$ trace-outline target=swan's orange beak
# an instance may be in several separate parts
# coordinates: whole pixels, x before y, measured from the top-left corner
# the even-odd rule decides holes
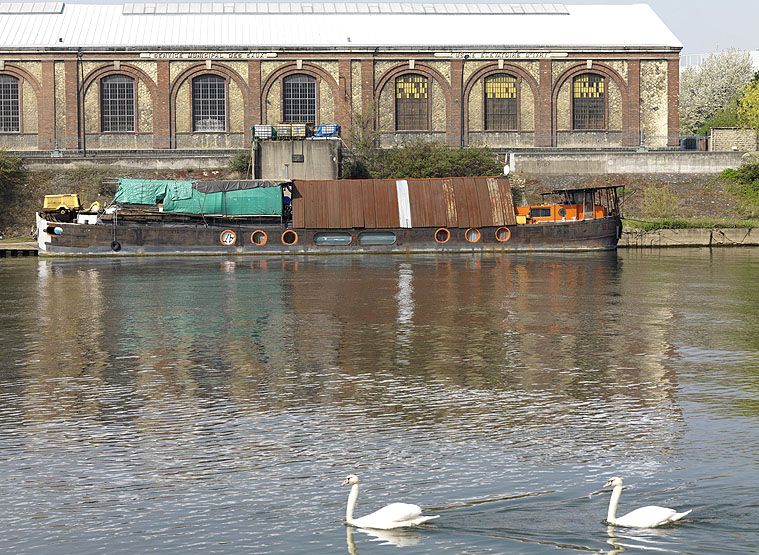
[[[341,483],[341,486],[349,485],[349,481],[350,480],[346,479]]]

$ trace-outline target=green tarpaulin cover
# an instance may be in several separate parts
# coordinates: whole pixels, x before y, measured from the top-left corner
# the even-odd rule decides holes
[[[231,216],[282,216],[282,190],[278,183],[271,182],[230,182],[228,187],[221,187],[218,182],[213,182],[213,187],[205,186],[204,182],[195,182],[187,180],[120,179],[114,202],[124,204],[156,205],[163,202],[163,212],[174,213]],[[202,189],[220,191],[204,193],[196,189],[197,185]],[[250,188],[242,188],[241,183]]]
[[[205,194],[193,189],[191,197],[187,199],[174,199],[167,195],[163,207],[164,212],[175,213],[239,216],[246,215],[269,216],[282,216],[282,190],[277,187],[229,191]]]
[[[192,181],[133,179],[125,179],[119,179],[119,184],[117,192],[114,198],[114,203],[129,204],[154,205],[164,201],[169,187],[174,188],[171,190],[179,190],[185,188],[188,192],[186,196],[188,196],[192,186]]]

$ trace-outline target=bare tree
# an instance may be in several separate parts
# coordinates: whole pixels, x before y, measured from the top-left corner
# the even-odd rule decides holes
[[[701,65],[687,68],[682,73],[680,83],[680,116],[681,130],[692,133],[709,118],[727,106],[729,102],[742,94],[744,85],[754,76],[750,53],[732,49],[709,55]]]

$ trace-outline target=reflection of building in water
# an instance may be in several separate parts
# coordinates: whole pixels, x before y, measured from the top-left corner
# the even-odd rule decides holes
[[[398,306],[396,348],[396,358],[397,364],[404,365],[408,365],[412,339],[414,308],[413,289],[413,269],[411,264],[405,263],[401,263],[398,269],[398,290],[395,297]]]
[[[493,412],[493,403],[502,403],[508,425],[556,424],[557,415],[571,414],[576,404],[597,400],[610,405],[621,395],[634,406],[660,411],[672,410],[677,377],[660,360],[667,354],[666,325],[670,310],[640,302],[654,291],[642,290],[636,275],[626,276],[615,253],[590,255],[431,257],[409,259],[378,257],[341,257],[290,259],[243,259],[162,261],[117,260],[88,265],[66,261],[40,261],[39,325],[43,336],[58,338],[56,342],[39,343],[37,368],[58,368],[62,345],[66,346],[65,372],[94,371],[105,384],[130,384],[155,415],[170,409],[174,398],[238,400],[241,410],[254,413],[297,406],[359,400],[369,411],[400,402],[395,384],[416,384],[425,395],[440,395],[440,403],[432,406],[417,394],[403,398],[403,413],[410,419],[443,420],[459,410]],[[442,402],[446,395],[483,398],[476,406]],[[536,398],[554,403],[550,414],[541,416],[532,404]],[[643,321],[632,334],[621,326]],[[143,414],[143,427],[154,426]]]
[[[36,305],[34,309],[36,331],[27,354],[27,362],[24,366],[26,389],[23,401],[26,405],[25,414],[29,420],[43,420],[54,419],[66,414],[70,416],[96,416],[108,408],[101,404],[99,395],[87,394],[110,380],[107,374],[108,342],[103,320],[108,307],[103,301],[103,285],[100,272],[93,268],[43,259],[38,259],[37,267]]]
[[[560,408],[552,414],[573,412],[574,404],[599,399],[608,404],[622,394],[634,406],[660,411],[673,403],[676,377],[652,361],[626,368],[620,366],[641,352],[666,354],[667,345],[658,334],[630,333],[622,324],[630,321],[640,294],[623,291],[623,271],[615,253],[602,254],[562,256],[491,256],[418,258],[411,262],[389,263],[371,258],[304,262],[302,272],[289,274],[294,322],[318,313],[329,341],[312,340],[320,331],[299,326],[293,353],[294,361],[303,356],[298,347],[306,338],[324,361],[336,360],[342,372],[357,377],[369,372],[409,383],[419,382],[428,392],[440,388],[519,393],[527,397],[509,404],[511,424],[539,422],[540,416],[529,408],[531,394],[547,395]],[[361,401],[381,407],[398,402],[395,389],[379,388]],[[426,406],[426,400],[418,400],[419,418],[445,418],[454,408]],[[352,399],[367,380],[347,380],[332,395]],[[411,415],[414,402],[404,398],[404,409]],[[640,314],[631,320],[657,318],[661,315]],[[471,410],[493,411],[486,403]]]

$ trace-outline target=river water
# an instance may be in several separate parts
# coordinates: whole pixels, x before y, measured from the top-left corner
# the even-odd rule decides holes
[[[2,259],[0,269],[0,553],[462,553],[758,553],[759,536],[759,251],[747,249],[642,251],[573,255],[397,257],[54,259]],[[439,518],[421,528],[400,532],[353,531],[343,525],[348,490],[339,484],[351,472],[363,480],[356,517],[394,501],[413,502]],[[694,510],[682,523],[653,531],[610,528],[603,524],[610,495],[587,496],[614,475],[626,479],[619,514],[649,504]]]

